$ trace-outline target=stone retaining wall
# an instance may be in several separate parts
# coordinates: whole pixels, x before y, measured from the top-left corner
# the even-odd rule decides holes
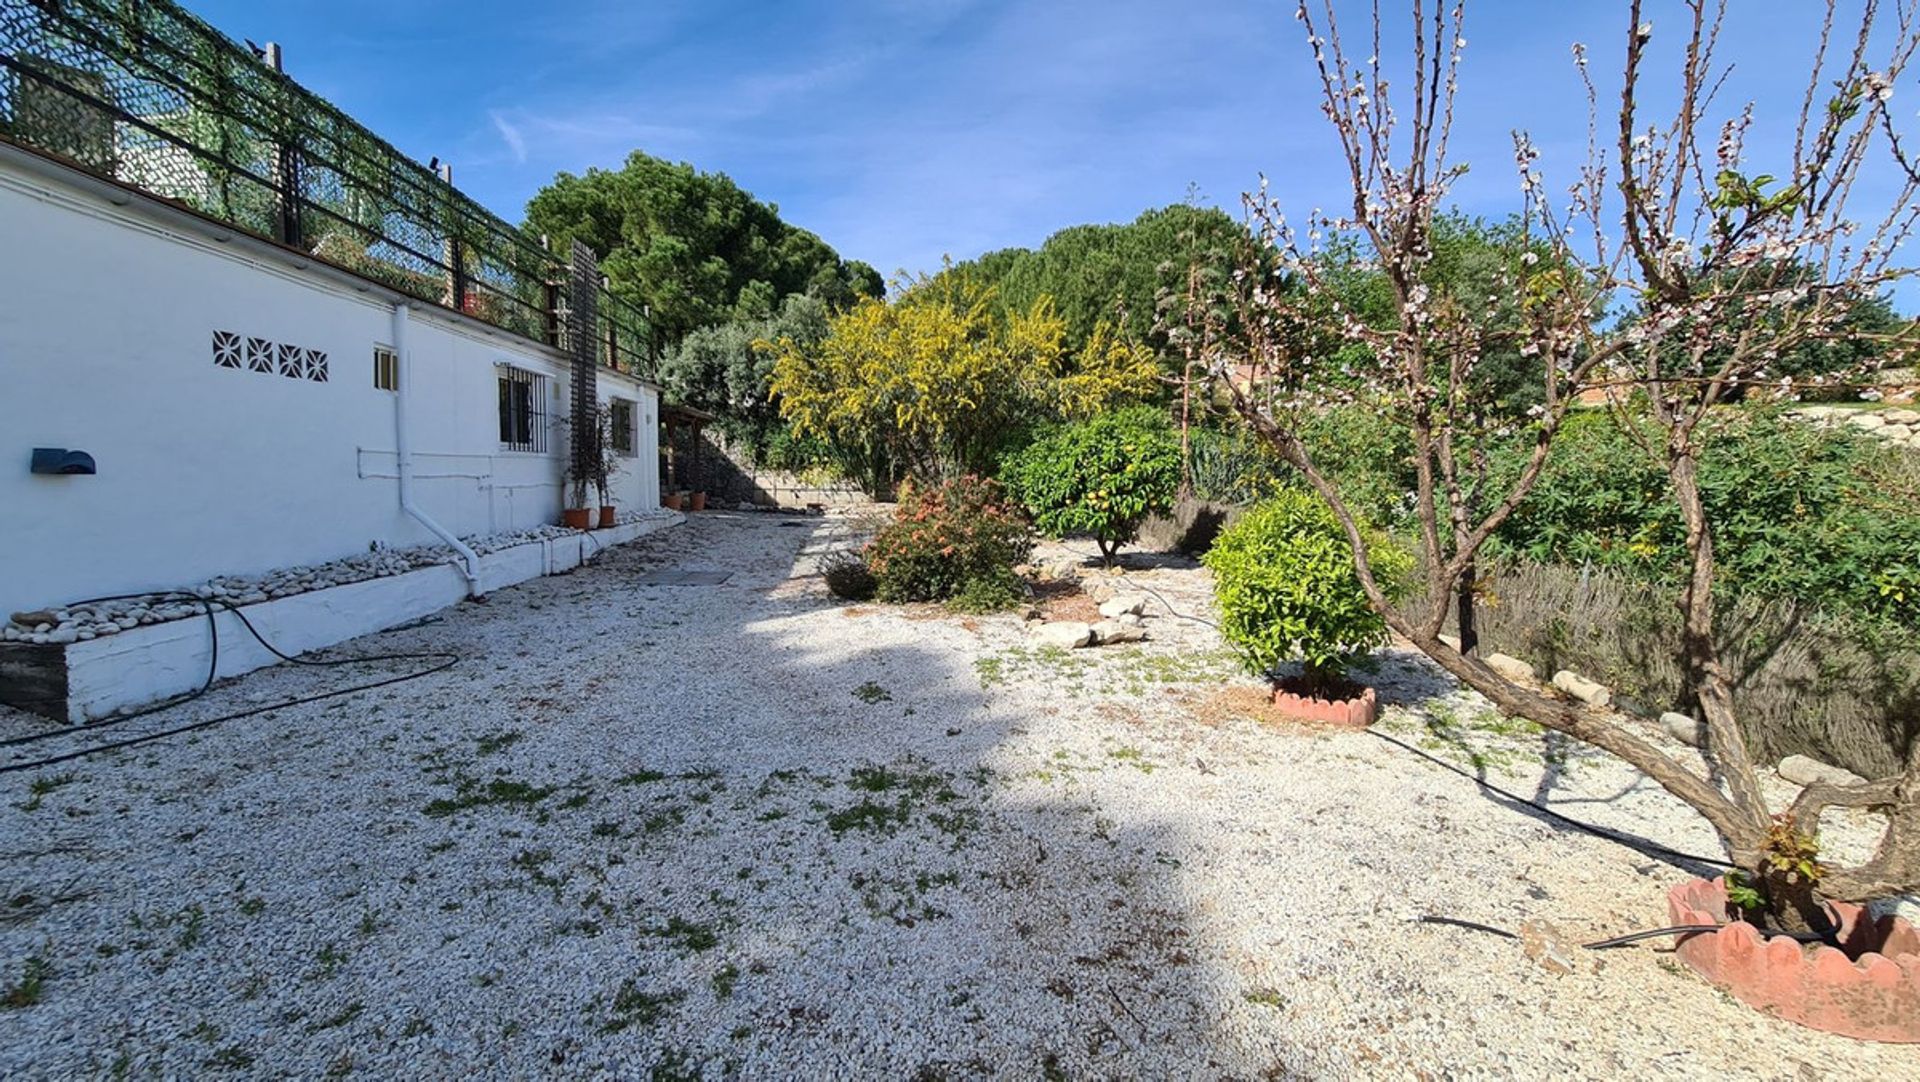
[[[709,429],[702,431],[696,466],[690,470],[692,478],[709,495],[709,506],[731,507],[742,503],[773,507],[798,508],[813,504],[834,507],[854,506],[871,502],[871,496],[852,481],[825,479],[757,467],[743,448],[736,447],[719,432]]]
[[[1808,405],[1791,410],[1789,415],[1817,423],[1844,425],[1910,449],[1920,450],[1920,409],[1896,408],[1878,410],[1819,405]]]

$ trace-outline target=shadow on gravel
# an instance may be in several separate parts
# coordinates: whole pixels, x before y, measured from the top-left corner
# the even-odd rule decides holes
[[[101,1074],[469,1075],[1040,1077],[1284,1074],[1297,1053],[1269,1033],[1228,1032],[1236,975],[1210,966],[1180,866],[1182,824],[1107,803],[1074,779],[1091,771],[1149,771],[1153,763],[1031,753],[1067,717],[1024,703],[1017,687],[985,690],[971,663],[968,632],[953,622],[855,618],[795,584],[836,540],[831,522],[793,530],[772,516],[713,514],[607,554],[578,572],[509,589],[427,625],[348,646],[456,649],[466,660],[444,675],[272,714],[85,764],[0,805],[5,897],[40,899],[0,926],[0,984],[38,973],[31,1003],[5,1014],[0,1076]],[[312,676],[282,669],[260,673],[180,712],[215,714],[242,695],[271,701]],[[660,570],[727,572],[720,585],[643,585]]]

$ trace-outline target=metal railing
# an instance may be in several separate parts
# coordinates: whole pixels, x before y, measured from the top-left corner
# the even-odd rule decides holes
[[[234,42],[167,0],[0,0],[0,139],[293,249],[411,296],[555,347],[571,332],[565,300],[569,259],[459,192],[446,177],[411,159],[276,68],[265,54]],[[652,345],[644,312],[602,285],[591,335],[608,367],[652,377]]]

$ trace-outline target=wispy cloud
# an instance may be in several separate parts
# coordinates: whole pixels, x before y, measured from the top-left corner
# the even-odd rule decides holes
[[[488,112],[491,122],[512,154],[516,162],[524,164],[527,160],[527,153],[525,141],[521,132],[517,127],[505,119],[499,110],[493,110]]]

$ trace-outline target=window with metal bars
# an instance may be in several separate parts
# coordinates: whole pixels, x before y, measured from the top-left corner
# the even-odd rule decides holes
[[[544,453],[547,449],[546,416],[544,411],[546,378],[534,373],[504,365],[498,368],[499,408],[499,438],[504,450]]]

